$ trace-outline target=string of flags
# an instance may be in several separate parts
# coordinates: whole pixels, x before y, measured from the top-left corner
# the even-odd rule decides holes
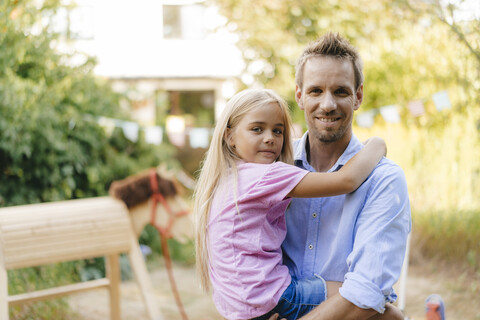
[[[210,128],[187,128],[185,125],[185,120],[180,116],[168,116],[166,120],[166,124],[165,128],[157,125],[145,126],[133,121],[128,121],[99,116],[101,117],[94,117],[87,114],[86,118],[96,121],[105,130],[108,135],[112,134],[115,128],[121,128],[125,137],[132,142],[137,142],[140,135],[140,131],[144,132],[145,143],[156,145],[161,145],[163,142],[164,131],[171,144],[180,147],[184,147],[188,140],[191,148],[207,148],[209,144],[211,136],[213,132]]]
[[[387,105],[377,109],[373,109],[357,113],[356,118],[357,125],[361,127],[372,127],[374,123],[374,118],[377,113],[379,113],[387,123],[398,123],[401,121],[399,112],[400,106],[396,105]],[[447,91],[440,91],[432,95],[432,99],[438,112],[452,107]],[[407,107],[413,117],[418,117],[426,113],[423,100],[412,100],[408,103]]]

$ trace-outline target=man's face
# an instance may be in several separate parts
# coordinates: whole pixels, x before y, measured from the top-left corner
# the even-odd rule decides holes
[[[353,65],[351,61],[327,56],[325,57],[313,57],[307,60],[304,66],[303,85],[301,90],[297,85],[296,92],[296,100],[299,106],[304,112],[309,132],[311,139],[316,139],[323,143],[329,143],[339,141],[349,141],[352,134],[352,126],[353,112],[359,108],[363,98],[363,85],[357,90],[355,90],[355,85]]]

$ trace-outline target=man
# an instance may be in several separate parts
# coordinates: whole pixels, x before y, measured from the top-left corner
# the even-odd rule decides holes
[[[402,169],[385,157],[377,166],[368,179],[352,194],[326,198],[306,199],[293,199],[287,214],[287,237],[283,245],[284,262],[289,268],[292,276],[300,279],[319,275],[328,281],[328,299],[301,319],[366,319],[373,316],[390,319],[402,318],[400,310],[388,304],[397,299],[392,287],[398,279],[404,258],[407,237],[411,227],[410,209],[406,182]],[[294,164],[310,171],[325,172],[336,171],[364,146],[352,133],[353,112],[358,110],[363,100],[363,82],[362,63],[357,50],[338,34],[328,33],[304,50],[297,64],[295,98],[300,109],[304,111],[308,132],[299,140],[294,143]],[[337,294],[332,282],[338,282],[340,287]],[[382,316],[387,307],[388,312]]]

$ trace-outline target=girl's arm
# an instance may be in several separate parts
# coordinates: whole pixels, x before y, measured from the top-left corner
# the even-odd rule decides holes
[[[301,198],[320,197],[333,196],[352,192],[358,188],[368,176],[386,153],[386,145],[383,139],[376,137],[368,139],[364,148],[360,151],[339,170],[331,173],[325,173],[311,172],[307,174],[287,196]]]

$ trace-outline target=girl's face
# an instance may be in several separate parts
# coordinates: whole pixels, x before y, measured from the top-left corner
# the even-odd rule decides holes
[[[285,125],[283,119],[281,110],[277,103],[272,102],[257,108],[247,113],[241,120],[235,128],[227,129],[228,141],[229,145],[233,147],[237,155],[246,162],[262,163],[269,164],[277,160],[281,153],[283,146]]]

